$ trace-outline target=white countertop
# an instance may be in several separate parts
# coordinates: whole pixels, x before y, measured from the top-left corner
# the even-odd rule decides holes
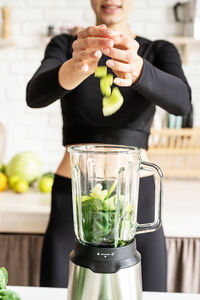
[[[0,232],[25,233],[44,233],[48,222],[50,210],[51,198],[50,194],[44,194],[40,193],[37,189],[30,188],[28,192],[23,194],[17,194],[9,190],[0,193]]]
[[[24,287],[9,287],[9,289],[12,289],[19,293],[23,300],[67,300],[67,289],[50,288],[46,288]],[[189,294],[167,293],[160,293],[148,292],[144,292],[143,295],[143,300],[187,300],[200,300],[200,295],[194,294]]]
[[[163,225],[166,237],[200,237],[200,181],[174,180],[164,180],[163,205]],[[35,233],[40,234],[45,232],[49,217],[50,209],[50,194],[43,194],[34,188],[23,194],[16,194],[11,191],[1,192],[0,195],[0,232],[23,233]]]

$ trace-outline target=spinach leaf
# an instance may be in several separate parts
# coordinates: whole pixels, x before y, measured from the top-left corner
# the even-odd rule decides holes
[[[3,289],[5,290],[0,290],[0,299],[5,300],[21,300],[20,296],[15,292],[11,290]]]
[[[124,246],[128,244],[132,240],[134,233],[134,212],[133,205],[126,205],[124,209],[125,198],[124,195],[120,195],[119,202],[119,215],[117,221],[115,217],[116,209],[116,194],[112,195],[114,190],[116,186],[116,182],[114,182],[109,190],[102,190],[103,186],[101,184],[97,184],[93,189],[89,196],[85,195],[81,196],[82,224],[84,239],[86,243],[102,246],[114,246],[116,237],[116,229],[118,232],[118,247]],[[105,192],[107,193],[106,197],[102,194]]]
[[[0,270],[0,300],[21,300],[20,296],[15,292],[10,290],[6,289],[6,287],[8,280],[8,274],[7,270],[3,267],[1,267]]]
[[[8,275],[7,270],[3,267],[1,267],[0,270],[0,289],[5,289],[8,281]]]

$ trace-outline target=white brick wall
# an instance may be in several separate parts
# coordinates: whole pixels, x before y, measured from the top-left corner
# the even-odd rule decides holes
[[[61,25],[74,25],[87,26],[95,22],[94,12],[90,9],[90,0],[1,0],[0,6],[7,4],[12,8],[12,30],[17,46],[12,48],[0,48],[0,119],[6,127],[7,133],[7,145],[4,160],[6,162],[17,152],[25,150],[32,150],[37,152],[42,158],[44,165],[44,171],[49,170],[55,171],[57,165],[64,151],[62,144],[62,123],[59,102],[53,104],[46,108],[35,110],[27,107],[25,101],[25,91],[28,80],[39,65],[44,53],[44,38],[48,25],[54,24],[58,30]],[[136,33],[151,38],[164,38],[170,35],[178,35],[181,31],[180,25],[174,22],[172,7],[178,0],[134,0],[134,6],[129,18],[132,30]],[[184,66],[185,72],[192,87],[193,91],[193,101],[195,109],[195,125],[200,127],[200,80],[200,46],[193,46],[190,53],[188,66]]]

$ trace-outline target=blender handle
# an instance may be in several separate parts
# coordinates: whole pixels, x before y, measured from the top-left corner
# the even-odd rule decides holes
[[[155,208],[154,221],[151,223],[141,224],[137,223],[136,232],[136,234],[138,234],[156,231],[156,230],[160,228],[161,224],[161,213],[162,193],[162,181],[163,175],[161,169],[156,165],[155,164],[143,161],[141,161],[141,165],[140,170],[142,170],[150,172],[154,175],[154,178],[156,178],[155,183]]]

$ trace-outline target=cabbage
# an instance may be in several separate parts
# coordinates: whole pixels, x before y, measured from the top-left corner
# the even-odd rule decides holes
[[[26,180],[29,183],[31,183],[38,179],[42,174],[42,164],[40,159],[38,155],[32,152],[28,151],[27,152],[23,152],[18,154],[13,157],[7,165],[6,168],[6,173],[8,177],[12,176],[13,175],[17,175],[22,179]]]

